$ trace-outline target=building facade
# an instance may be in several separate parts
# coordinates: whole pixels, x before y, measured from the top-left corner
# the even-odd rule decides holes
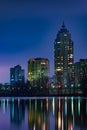
[[[83,85],[84,83],[83,88],[85,84],[86,86],[87,82],[87,59],[80,59],[79,62],[74,63],[70,68],[69,71],[69,85],[77,87],[80,87],[82,83]]]
[[[23,82],[24,84],[25,78],[24,74],[25,75],[24,69],[22,69],[20,65],[18,65],[12,68],[10,68],[10,84],[13,85],[16,83],[21,82]]]
[[[62,86],[60,87],[67,87],[68,81],[68,70],[71,64],[72,65],[74,62],[74,50],[73,41],[71,39],[71,35],[65,26],[64,21],[63,24],[61,28],[58,33],[54,43],[54,63],[55,83],[59,84],[60,85]]]
[[[47,77],[48,79],[49,75],[49,60],[44,58],[32,58],[34,59],[30,59],[28,62],[28,81],[30,81],[30,82],[33,86],[37,86],[37,84],[39,84],[43,81],[44,82]]]

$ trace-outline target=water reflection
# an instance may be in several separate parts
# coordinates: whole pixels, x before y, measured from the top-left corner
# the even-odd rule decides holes
[[[11,124],[20,125],[21,125],[22,121],[23,119],[24,121],[25,113],[25,109],[24,100],[17,99],[17,100],[12,99],[10,102],[10,118]]]
[[[72,98],[64,97],[66,98],[62,98],[58,97],[60,98],[44,98],[40,99],[36,98],[22,99],[19,98],[15,99],[1,99],[0,102],[0,117],[2,117],[0,120],[0,128],[6,129],[9,130],[31,130],[78,130],[76,129],[82,130],[86,130],[87,128],[87,99],[79,98],[81,97],[76,98],[70,97]],[[4,121],[4,126],[3,124]]]

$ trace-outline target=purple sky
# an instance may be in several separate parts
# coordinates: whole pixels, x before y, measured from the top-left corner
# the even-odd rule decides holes
[[[29,58],[36,57],[34,58],[39,57],[48,58],[50,61],[50,75],[52,76],[54,72],[53,69],[54,69],[53,64],[54,64],[53,57],[54,57],[53,50],[53,44],[57,34],[61,27],[63,20],[65,21],[65,24],[67,28],[71,34],[72,40],[74,41],[74,45],[75,51],[74,50],[75,56],[75,61],[77,61],[81,58],[87,58],[87,0],[0,0],[0,83],[9,82],[10,78],[9,77],[10,70],[9,72],[10,67],[12,67],[18,64],[19,64],[25,69],[26,79],[27,77],[27,62]]]

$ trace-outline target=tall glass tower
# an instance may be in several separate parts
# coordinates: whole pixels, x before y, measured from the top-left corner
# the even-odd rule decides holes
[[[68,83],[68,70],[70,66],[70,65],[74,63],[74,52],[73,41],[71,39],[71,35],[65,26],[64,21],[62,25],[62,26],[58,33],[54,43],[54,63],[55,79],[55,83],[59,84],[61,87],[67,87]]]

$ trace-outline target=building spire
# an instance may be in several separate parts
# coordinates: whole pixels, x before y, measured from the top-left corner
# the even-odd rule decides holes
[[[63,20],[62,28],[65,28],[65,24]]]

